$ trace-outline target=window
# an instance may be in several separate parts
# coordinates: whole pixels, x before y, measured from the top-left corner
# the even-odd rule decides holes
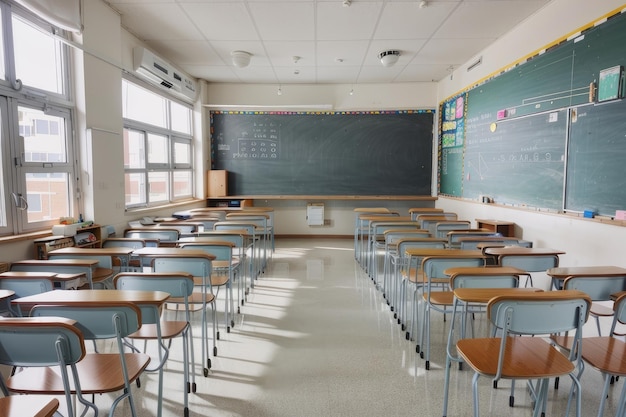
[[[127,209],[162,205],[191,198],[194,192],[193,177],[192,110],[190,106],[184,105],[157,94],[127,80],[123,80],[124,152],[125,182],[125,203]]]
[[[71,100],[69,93],[68,47],[58,39],[64,33],[33,16],[15,4],[0,0],[0,129],[0,179],[3,185],[0,196],[0,235],[6,235],[48,229],[62,217],[72,216],[77,217],[78,210],[75,197],[76,183]]]

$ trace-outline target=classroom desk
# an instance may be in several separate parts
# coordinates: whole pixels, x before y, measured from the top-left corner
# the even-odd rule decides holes
[[[530,273],[535,272],[544,272],[551,268],[558,267],[559,261],[559,255],[566,253],[560,250],[548,248],[532,248],[516,246],[506,246],[504,247],[493,247],[485,248],[484,253],[489,256],[494,256],[496,265],[508,265],[518,267]],[[529,273],[527,283],[530,279],[531,287],[532,287],[532,275]]]
[[[12,300],[12,303],[22,308],[30,309],[36,305],[66,305],[77,304],[75,305],[120,302],[126,302],[138,305],[155,305],[158,309],[163,305],[170,296],[168,292],[156,291],[110,290],[84,290],[72,291],[54,290]]]
[[[120,260],[121,270],[126,270],[130,263],[130,258],[135,248],[121,246],[117,247],[113,246],[112,247],[92,248],[70,247],[62,248],[50,251],[49,256],[59,255],[75,255],[88,257],[91,255],[106,256],[110,256],[113,258],[117,258]]]
[[[36,259],[15,261],[11,263],[11,271],[33,271],[65,273],[84,273],[91,288],[93,288],[93,280],[99,261],[95,259],[54,259],[42,260]]]
[[[54,287],[62,290],[78,288],[87,282],[87,278],[85,273],[64,273],[29,271],[7,271],[0,274],[0,279],[7,278],[44,278],[48,279],[52,282]]]
[[[0,398],[0,416],[7,417],[52,417],[59,406],[59,401],[55,398],[46,398],[45,396],[29,395],[12,395],[10,396]]]
[[[626,276],[626,268],[615,266],[580,266],[576,267],[557,267],[548,269],[546,272],[553,280],[553,288],[557,289],[562,287],[562,282],[567,278],[571,276],[600,277],[605,277]]]

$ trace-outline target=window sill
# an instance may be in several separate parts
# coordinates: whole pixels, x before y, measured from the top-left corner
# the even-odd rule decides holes
[[[52,236],[51,230],[43,230],[45,231],[40,231],[15,235],[6,236],[0,237],[0,245],[5,244],[9,244],[22,241],[35,240],[44,237]]]

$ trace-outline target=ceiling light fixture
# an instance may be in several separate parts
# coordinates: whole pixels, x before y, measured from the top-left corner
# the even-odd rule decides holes
[[[390,67],[394,65],[398,60],[400,55],[400,51],[396,50],[389,50],[387,51],[379,52],[378,57],[384,67]]]
[[[343,7],[350,7],[351,3],[351,0],[343,0]]]
[[[236,50],[231,52],[231,57],[233,65],[239,68],[243,68],[248,66],[249,65],[252,54],[248,52],[239,50]]]
[[[429,3],[427,2],[429,1],[423,0],[419,3],[419,8],[422,9],[428,7]]]

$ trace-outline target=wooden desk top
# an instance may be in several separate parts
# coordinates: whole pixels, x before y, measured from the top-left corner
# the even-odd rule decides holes
[[[34,271],[7,271],[0,274],[0,279],[7,278],[43,278],[48,279],[52,281],[69,281],[82,278],[86,279],[86,275],[83,273],[60,273],[50,272],[40,271],[42,272]]]
[[[357,213],[391,213],[391,212],[388,208],[382,207],[373,207],[369,208],[354,208],[353,211]]]
[[[142,257],[187,257],[204,258],[210,260],[214,260],[216,256],[200,250],[193,250],[171,247],[145,247],[134,251],[133,254]]]
[[[388,215],[386,216],[378,214],[360,214],[359,217],[360,220],[369,221],[411,221],[410,216],[406,216]]]
[[[55,398],[48,398],[35,395],[12,395],[10,396],[0,398],[0,416],[7,417],[49,417],[53,416],[59,405],[59,401]]]
[[[406,253],[408,256],[431,257],[484,257],[481,251],[477,250],[446,249],[426,248],[407,248]]]
[[[89,248],[73,247],[67,247],[54,250],[50,251],[50,254],[58,254],[83,255],[87,256],[91,255],[95,255],[126,256],[130,255],[134,250],[133,248],[120,246],[120,247]]]
[[[464,302],[477,303],[488,303],[493,297],[504,295],[516,295],[520,293],[536,293],[544,291],[537,288],[456,288],[453,292],[456,298]]]
[[[626,276],[626,268],[614,266],[582,266],[578,267],[559,267],[551,268],[546,271],[546,274],[556,279],[564,279],[570,276],[585,276],[592,277],[596,276],[600,277],[615,276]]]
[[[527,274],[527,272],[518,268],[513,267],[509,266],[486,266],[482,267],[457,267],[449,268],[443,271],[445,275],[452,276],[460,274],[468,275],[491,276],[496,276],[505,274],[519,274],[523,275]]]
[[[98,265],[99,261],[95,259],[82,258],[80,259],[60,259],[38,260],[40,259],[23,260],[12,262],[12,265],[19,265],[42,266],[50,265],[71,266],[87,266],[94,267]]]
[[[514,225],[515,223],[516,222],[498,220],[488,219],[475,219],[477,223],[481,223],[486,224],[498,226],[499,225]]]
[[[493,247],[485,248],[484,251],[486,254],[496,256],[525,256],[548,255],[556,255],[565,254],[565,252],[560,250],[548,248],[531,248],[516,246],[506,246],[504,247]]]
[[[409,208],[409,213],[421,213],[426,214],[431,213],[435,214],[438,213],[442,213],[445,211],[444,210],[440,208],[422,207],[416,207],[414,208]]]
[[[142,305],[142,304],[155,305],[160,306],[170,297],[169,293],[158,291],[113,290],[106,290],[100,289],[94,290],[87,289],[83,290],[54,290],[12,300],[12,303],[20,306],[30,308],[35,305],[72,304],[92,304],[100,302],[108,303],[113,302],[124,302]]]

